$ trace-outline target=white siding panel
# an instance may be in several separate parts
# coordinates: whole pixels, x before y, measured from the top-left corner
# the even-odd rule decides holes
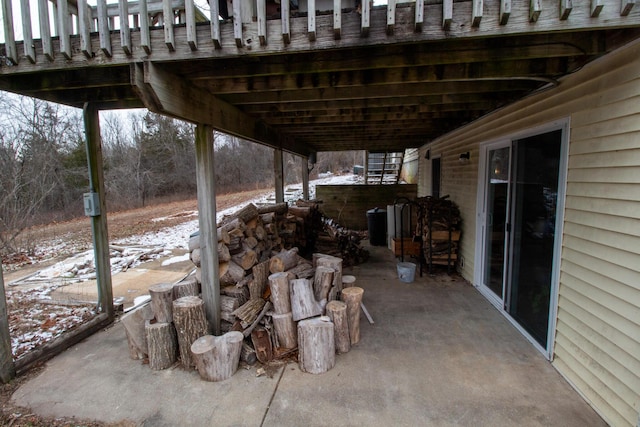
[[[625,184],[638,184],[638,176],[640,176],[640,167],[618,167],[614,168],[608,167],[603,167],[601,168],[579,169],[570,169],[568,175],[568,180],[573,183],[577,182],[588,183],[602,183]],[[634,139],[626,138],[628,140],[632,140]]]
[[[597,183],[579,183],[569,182],[567,186],[567,195],[571,195],[608,199],[640,201],[640,188],[637,183],[623,184]]]
[[[640,243],[640,237],[620,234],[614,234],[604,230],[592,227],[587,227],[583,225],[565,222],[564,230],[566,236],[572,236],[584,239],[603,246],[604,247],[612,247],[620,249],[628,253],[633,251]],[[640,268],[636,266],[634,269]],[[640,283],[637,284],[640,288]]]
[[[565,259],[573,261],[595,272],[601,272],[611,278],[627,283],[631,286],[635,287],[640,280],[640,274],[638,270],[640,266],[632,253],[614,247],[597,244],[581,238],[565,235]],[[640,302],[640,295],[638,295],[638,302]]]

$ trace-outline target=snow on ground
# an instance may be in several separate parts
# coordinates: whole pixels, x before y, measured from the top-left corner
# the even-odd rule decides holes
[[[17,358],[29,351],[55,338],[65,331],[85,322],[96,315],[95,308],[88,305],[71,307],[52,303],[50,294],[59,287],[72,283],[95,279],[95,271],[93,250],[88,250],[77,254],[26,277],[8,284],[7,295],[13,355]],[[176,214],[181,217],[196,217],[191,220],[176,226],[164,228],[159,231],[131,237],[112,242],[110,248],[111,269],[113,274],[135,267],[147,261],[171,255],[173,250],[187,248],[189,236],[199,229],[197,212],[190,211]],[[310,199],[314,199],[316,185],[345,185],[362,183],[362,177],[354,175],[333,175],[329,173],[309,183]],[[250,203],[261,204],[275,202],[273,195],[265,192],[265,195],[217,213],[217,223],[226,215],[230,215]],[[39,248],[39,252],[55,254],[70,250],[75,247],[73,242],[58,239],[45,247]],[[302,197],[302,185],[298,184],[285,187],[285,200],[291,204]],[[164,266],[188,259],[189,254],[170,257],[162,262]],[[160,221],[165,218],[156,218],[152,221]]]

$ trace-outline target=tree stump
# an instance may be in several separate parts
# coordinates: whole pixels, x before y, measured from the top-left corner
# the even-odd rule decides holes
[[[290,298],[293,320],[297,321],[320,315],[322,311],[322,309],[315,299],[311,282],[306,279],[295,279],[290,281]]]
[[[140,307],[128,313],[121,318],[121,321],[124,327],[127,338],[130,353],[130,357],[135,360],[141,360],[147,357],[148,353],[148,347],[146,338],[145,323],[154,317],[151,307],[147,304]]]
[[[331,319],[334,325],[335,343],[337,353],[347,353],[351,347],[347,313],[347,305],[341,301],[332,301],[327,304],[326,309],[327,316]]]
[[[333,282],[333,278],[335,270],[329,267],[320,266],[316,268],[314,279],[314,296],[316,301],[320,302],[324,300],[326,305],[328,297],[329,292],[331,288]]]
[[[342,278],[342,284],[343,289],[346,288],[355,286],[356,280],[355,276],[349,275],[343,275]]]
[[[177,358],[177,341],[175,329],[172,323],[162,322],[155,322],[147,321],[145,328],[146,338],[148,346],[149,365],[152,370],[161,370],[171,367],[175,362]]]
[[[208,328],[203,300],[196,296],[186,296],[173,301],[173,316],[178,340],[181,364],[187,369],[191,369],[195,365],[192,359],[190,351],[191,344],[198,338],[208,333]]]
[[[329,267],[334,269],[333,281],[332,282],[332,287],[329,293],[328,301],[337,299],[339,294],[342,290],[342,259],[337,257],[329,256],[325,256],[317,259],[317,266]]]
[[[159,284],[156,284],[149,287],[149,292],[151,299],[151,307],[155,318],[158,323],[168,323],[172,322],[173,285],[168,283],[163,283]]]
[[[271,258],[269,261],[269,272],[274,273],[283,272],[290,269],[294,267],[298,264],[298,248],[295,247],[287,251],[288,250],[284,250]]]
[[[284,272],[276,273],[269,276],[268,280],[271,293],[271,297],[270,297],[274,307],[274,312],[277,314],[285,314],[291,312],[291,305],[290,301],[289,280],[288,274]]]
[[[273,326],[280,346],[289,349],[293,349],[298,345],[297,338],[296,324],[293,320],[291,312],[284,314],[272,314]]]
[[[211,381],[222,381],[229,378],[236,372],[239,362],[244,337],[242,333],[235,331],[231,331],[221,336],[205,335],[194,341],[190,348],[192,353],[194,362],[199,374],[204,380]]]
[[[362,299],[364,290],[359,287],[351,287],[343,289],[341,296],[342,300],[346,303],[347,309],[347,314],[349,329],[349,333],[351,344],[353,345],[359,342],[360,338],[360,306]]]
[[[183,297],[188,296],[199,296],[199,287],[198,282],[195,278],[191,278],[173,285],[173,299],[176,300]]]
[[[298,328],[299,364],[301,371],[314,374],[318,374],[326,372],[335,366],[335,349],[334,326],[328,317],[321,317],[303,320],[299,322]]]

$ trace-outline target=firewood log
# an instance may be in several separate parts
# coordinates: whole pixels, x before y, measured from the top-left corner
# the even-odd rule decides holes
[[[314,294],[316,301],[320,302],[324,300],[326,305],[328,298],[329,292],[332,286],[335,269],[328,267],[320,266],[316,268],[315,273],[313,284],[314,288]]]
[[[348,287],[352,287],[355,286],[356,280],[355,276],[349,275],[343,275],[342,277],[342,281],[343,289]]]
[[[297,265],[298,261],[298,248],[295,247],[289,250],[283,251],[274,256],[270,259],[269,270],[272,273],[282,272],[288,270]]]
[[[235,285],[243,279],[245,275],[244,269],[232,261],[227,262],[219,264],[219,273],[220,281],[221,285]]]
[[[272,360],[273,354],[271,339],[269,333],[266,329],[262,327],[258,327],[253,330],[251,334],[251,338],[258,360],[262,363],[266,363]]]
[[[342,259],[335,257],[322,257],[317,259],[317,266],[322,266],[332,268],[334,269],[334,273],[333,277],[332,286],[327,301],[335,300],[339,294],[342,290]]]
[[[192,343],[198,338],[208,333],[208,327],[205,313],[204,302],[202,299],[196,296],[186,296],[173,301],[173,316],[177,337],[181,363],[186,369],[192,369],[195,365],[191,357],[190,348]]]
[[[346,353],[350,350],[351,346],[348,323],[347,311],[347,307],[345,303],[341,301],[332,301],[327,304],[326,309],[327,316],[331,319],[334,325],[335,343],[337,353]]]
[[[259,224],[258,224],[255,229],[254,232],[254,237],[259,241],[264,240],[266,236],[266,232],[263,226]]]
[[[288,208],[288,204],[285,202],[282,203],[261,205],[257,207],[259,215],[260,214],[270,213],[272,212],[276,214],[283,214],[287,212]]]
[[[305,260],[303,261],[299,261],[299,264],[292,268],[286,271],[288,273],[294,275],[297,279],[308,278],[313,277],[314,273],[314,269],[312,265]]]
[[[266,303],[266,301],[261,298],[256,298],[248,301],[248,302],[234,310],[231,314],[235,315],[240,321],[244,330],[251,325],[259,315],[263,308]]]
[[[290,281],[290,297],[293,321],[297,321],[320,315],[322,311],[322,309],[315,299],[311,282],[306,279],[295,279]]]
[[[237,370],[244,337],[241,332],[232,331],[218,337],[210,335],[206,335],[197,339],[191,346],[191,350],[196,367],[202,379],[209,381],[222,381],[231,377]]]
[[[236,212],[230,215],[222,220],[222,224],[223,226],[232,221],[238,218],[246,224],[259,216],[258,208],[254,204],[250,203],[245,206]]]
[[[273,322],[273,326],[280,346],[286,348],[291,349],[297,347],[297,335],[296,324],[293,320],[292,313],[290,312],[285,314],[272,314],[271,317]]]
[[[197,280],[193,277],[177,283],[173,285],[173,299],[176,300],[183,297],[188,296],[198,296],[200,292],[199,287]]]
[[[255,251],[249,248],[245,248],[241,253],[236,254],[231,257],[234,262],[245,270],[249,270],[256,264],[258,259]]]
[[[229,286],[225,286],[221,288],[221,295],[225,295],[229,297],[234,298],[238,302],[238,306],[241,306],[249,300],[249,292],[247,287],[240,287],[231,285]]]
[[[235,298],[221,294],[220,299],[220,318],[231,323],[236,322],[236,316],[232,313],[240,306],[239,301]]]
[[[169,283],[161,283],[150,286],[148,290],[151,298],[151,308],[154,314],[156,321],[160,323],[168,323],[172,322],[173,285]]]
[[[304,207],[292,206],[288,208],[288,213],[300,218],[308,218],[310,214],[310,207]]]
[[[257,357],[255,349],[247,343],[243,342],[240,359],[244,362],[249,365],[254,365],[257,361]]]
[[[264,292],[268,285],[269,271],[269,261],[265,261],[257,264],[252,268],[252,272],[254,280],[251,288],[249,289],[250,291],[251,298],[257,298],[263,296]]]
[[[271,274],[268,279],[271,295],[271,300],[274,307],[274,312],[277,314],[285,314],[291,312],[290,294],[289,285],[289,277],[286,272]]]
[[[240,219],[239,218],[235,218],[225,223],[218,228],[227,232],[228,232],[230,236],[233,230],[238,230],[243,233],[246,228],[246,224]]]
[[[255,237],[246,237],[244,241],[245,249],[249,248],[250,249],[255,249],[258,244],[258,239]]]
[[[331,369],[335,366],[335,347],[334,326],[328,317],[301,320],[298,325],[298,332],[299,364],[301,371],[316,374],[324,373]]]
[[[172,323],[164,322],[157,322],[147,321],[145,327],[146,338],[148,346],[149,365],[152,370],[162,370],[170,367],[176,362],[178,349],[175,329]]]
[[[260,214],[260,219],[263,224],[270,224],[274,222],[275,220],[275,213],[271,212],[271,213]]]
[[[145,325],[146,321],[153,319],[154,315],[149,304],[146,304],[124,315],[121,319],[127,337],[128,345],[130,352],[130,357],[135,360],[141,360],[147,357],[148,353],[148,348],[146,338]]]
[[[354,345],[358,343],[360,339],[360,307],[364,291],[362,288],[353,286],[342,290],[341,296],[342,300],[347,305],[347,314],[351,344]]]

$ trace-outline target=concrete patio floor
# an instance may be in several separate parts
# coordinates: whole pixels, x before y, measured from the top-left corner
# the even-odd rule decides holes
[[[361,315],[361,342],[346,354],[337,356],[335,368],[322,375],[303,374],[295,363],[269,368],[270,375],[256,376],[256,367],[240,368],[232,378],[219,383],[203,382],[195,371],[187,372],[178,367],[162,371],[151,371],[148,366],[129,358],[124,330],[119,323],[91,337],[48,362],[42,373],[19,388],[13,396],[14,401],[43,416],[73,416],[111,422],[130,420],[142,426],[447,426],[600,426],[607,425],[529,342],[468,283],[442,275],[417,277],[414,283],[402,283],[397,277],[394,256],[386,248],[372,247],[370,262],[344,271],[357,277],[357,285],[365,288],[364,301],[375,322],[373,326]]]

